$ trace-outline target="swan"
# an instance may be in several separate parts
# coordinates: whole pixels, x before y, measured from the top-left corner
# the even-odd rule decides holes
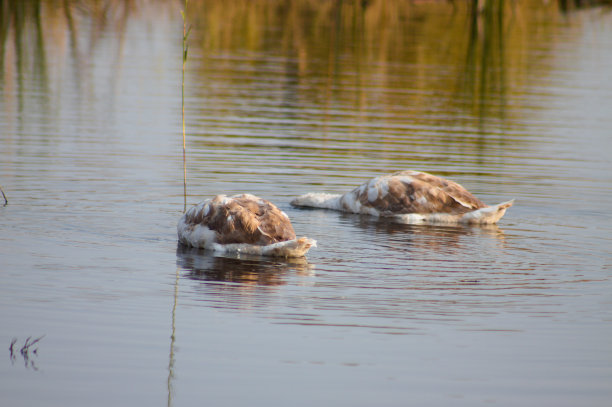
[[[189,246],[221,252],[283,257],[303,257],[311,247],[316,246],[316,241],[305,237],[297,238],[288,216],[269,201],[250,194],[241,194],[233,196],[219,195],[193,206],[184,213],[177,225],[178,238],[180,243]]]
[[[457,183],[425,172],[406,170],[374,178],[345,194],[309,193],[298,197],[291,201],[292,206],[323,208],[390,218],[398,222],[410,224],[494,224],[502,218],[508,208],[513,205],[513,200],[490,206],[485,204]]]

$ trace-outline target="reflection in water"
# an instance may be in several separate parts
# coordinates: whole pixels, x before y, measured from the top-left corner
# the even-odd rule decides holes
[[[374,218],[370,216],[361,216],[356,214],[340,213],[341,219],[362,230],[365,235],[375,236],[384,233],[385,247],[390,250],[404,251],[408,248],[413,249],[418,249],[423,252],[432,251],[443,251],[449,254],[458,255],[464,248],[464,238],[473,236],[491,238],[501,244],[503,244],[505,236],[503,231],[497,224],[487,225],[415,225],[398,223],[386,218]]]
[[[567,0],[558,3],[538,1],[510,2],[495,0],[449,3],[375,0],[365,2],[259,1],[232,1],[206,0],[190,4],[189,18],[195,29],[190,46],[198,70],[191,79],[193,95],[211,102],[200,107],[200,117],[215,117],[204,128],[207,135],[228,133],[219,119],[227,115],[249,118],[259,115],[258,110],[271,108],[271,101],[280,100],[273,113],[280,119],[310,119],[315,106],[322,106],[318,124],[325,134],[341,125],[344,140],[374,130],[366,121],[378,118],[384,122],[410,113],[413,119],[402,131],[439,122],[439,111],[454,112],[454,126],[466,126],[465,112],[475,113],[481,130],[494,116],[501,120],[515,112],[507,109],[506,89],[524,84],[528,79],[533,62],[542,52],[530,52],[537,44],[536,37],[550,36],[559,18],[559,7],[567,9]],[[52,69],[47,57],[70,52],[70,85],[76,88],[78,97],[92,91],[91,60],[103,45],[104,36],[112,31],[118,40],[114,49],[103,52],[116,74],[123,64],[126,32],[130,21],[146,13],[147,1],[106,1],[103,6],[95,0],[66,1],[54,0],[0,0],[0,86],[17,85],[18,92],[5,92],[3,98],[18,97],[14,104],[20,113],[26,106],[23,79],[31,66],[36,79],[40,105],[47,110],[52,108],[51,93],[58,82],[60,70]],[[245,88],[265,90],[269,99],[246,107],[235,96]],[[478,150],[495,141],[446,137],[441,142],[469,145]],[[230,135],[253,137],[263,129],[255,123],[251,129],[235,128]],[[179,15],[180,3],[159,1],[167,15]],[[326,134],[327,147],[333,151],[337,146],[337,136]],[[381,134],[377,141],[394,144],[393,134]],[[432,92],[441,95],[434,104],[423,102]],[[437,142],[429,135],[418,142],[426,145]],[[419,67],[443,67],[442,72],[424,71]],[[110,90],[117,85],[117,74],[111,75]],[[537,24],[530,23],[530,15],[541,15]],[[208,139],[206,145],[217,146],[215,140]],[[301,112],[286,111],[299,105]],[[291,137],[285,129],[281,136]],[[346,148],[360,150],[354,145]]]
[[[175,353],[174,354],[176,309],[180,269],[186,271],[185,277],[204,284],[195,288],[202,294],[202,300],[212,303],[214,307],[234,309],[245,309],[264,305],[269,303],[269,292],[263,291],[263,299],[259,298],[257,288],[261,286],[278,286],[287,284],[287,280],[294,273],[299,276],[312,276],[314,272],[314,266],[308,263],[305,258],[287,259],[271,259],[255,256],[236,255],[232,257],[215,256],[213,252],[177,244],[176,254],[177,258],[177,265],[174,295],[174,305],[172,311],[172,330],[169,367],[168,368],[168,407],[173,404],[174,392],[173,388]],[[218,282],[238,284],[214,284]]]
[[[205,77],[236,69],[227,79],[235,83],[252,67],[264,72],[276,68],[265,61],[255,60],[240,66],[220,56],[221,52],[271,52],[289,57],[284,65],[278,67],[278,74],[287,78],[283,91],[294,93],[289,97],[285,94],[285,105],[324,99],[329,121],[333,122],[339,106],[348,105],[355,107],[365,116],[369,107],[384,105],[391,107],[409,106],[428,114],[435,112],[437,107],[418,104],[430,89],[455,89],[454,79],[462,78],[462,89],[468,93],[457,99],[443,102],[470,109],[486,105],[478,96],[493,88],[503,96],[505,63],[513,76],[512,81],[520,81],[521,70],[513,69],[519,64],[529,70],[528,60],[506,57],[506,41],[515,49],[533,46],[523,41],[525,36],[553,29],[547,25],[531,28],[527,21],[529,13],[545,13],[554,19],[556,9],[553,3],[546,5],[539,1],[514,3],[499,0],[464,2],[451,5],[444,2],[376,1],[365,2],[315,2],[305,1],[235,2],[229,7],[224,1],[209,1],[195,4],[193,16],[198,37],[194,41],[204,57],[199,72]],[[453,75],[441,76],[432,72],[414,70],[416,66],[445,67],[450,70],[464,65],[466,73],[458,71]],[[229,14],[234,24],[219,24]],[[280,31],[269,31],[267,27],[279,27]],[[397,92],[384,92],[393,88]],[[386,113],[402,113],[392,110]]]
[[[528,135],[515,129],[526,113],[520,105],[529,97],[527,87],[547,74],[546,55],[555,40],[561,16],[557,2],[492,0],[454,3],[371,0],[366,2],[260,1],[231,1],[209,0],[190,3],[189,18],[192,28],[186,98],[202,102],[186,105],[193,183],[223,173],[225,179],[238,172],[235,165],[226,166],[228,160],[254,154],[267,158],[251,165],[258,174],[279,174],[276,167],[296,157],[302,160],[297,173],[363,171],[396,170],[407,166],[452,177],[468,155],[478,157],[481,175],[504,160],[504,149],[530,150]],[[68,121],[103,126],[108,123],[99,118],[111,116],[125,84],[120,82],[126,58],[125,39],[130,29],[142,30],[148,24],[168,18],[179,32],[180,2],[107,1],[81,0],[0,0],[0,112],[10,140],[33,123],[32,112],[47,117],[46,127],[58,120],[59,92],[70,93],[74,103],[66,106]],[[108,65],[109,75],[96,77],[95,64]],[[336,163],[352,156],[352,169]],[[204,169],[203,162],[218,164],[214,172]],[[23,83],[28,72],[33,72],[34,81]],[[102,106],[91,105],[91,100],[103,100]],[[377,160],[378,168],[372,168],[372,159]]]
[[[480,118],[480,127],[487,116],[496,115],[503,119],[506,102],[506,77],[507,63],[503,60],[506,53],[504,46],[504,28],[506,21],[505,15],[507,3],[503,0],[494,0],[482,2],[483,6],[479,7],[480,1],[472,1],[469,23],[467,48],[464,72],[461,79],[460,93],[459,97],[471,101],[476,116]],[[491,99],[500,101],[498,103],[490,103]]]
[[[288,260],[266,259],[261,257],[240,255],[233,257],[215,256],[212,252],[177,244],[177,264],[189,272],[185,275],[194,280],[240,283],[247,285],[262,285],[269,286],[284,285],[289,274],[294,272],[300,275],[307,276],[313,274],[313,266],[309,264],[305,258],[287,259]]]
[[[175,279],[173,295],[172,317],[171,319],[172,323],[171,328],[169,359],[168,369],[167,388],[168,397],[166,406],[171,407],[174,394],[174,383],[173,383],[175,375],[175,353],[176,331],[176,313],[179,288],[179,267],[177,267],[175,273]]]
[[[68,91],[77,99],[77,109],[71,116],[85,115],[91,107],[88,103],[103,92],[111,97],[118,92],[119,74],[125,59],[125,40],[129,22],[145,12],[144,3],[137,0],[113,0],[102,2],[91,0],[0,0],[0,113],[6,114],[9,123],[15,126],[14,132],[29,132],[32,112],[51,117],[57,116],[57,109]],[[101,51],[104,55],[104,63],[110,66],[112,73],[101,88],[97,88],[99,79],[96,75],[94,61]],[[114,40],[111,48],[107,48],[109,32]],[[98,115],[109,116],[108,112],[102,113],[98,111]]]

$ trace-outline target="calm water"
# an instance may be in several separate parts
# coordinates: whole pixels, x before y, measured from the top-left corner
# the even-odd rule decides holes
[[[250,192],[271,200],[288,213],[298,234],[319,240],[306,260],[236,259],[177,247],[175,225],[183,210],[180,96],[182,23],[177,2],[82,2],[67,10],[62,1],[0,2],[0,182],[10,203],[0,208],[0,398],[6,406],[198,405],[387,406],[507,405],[608,406],[612,397],[612,104],[612,12],[601,8],[559,11],[555,3],[528,2],[501,11],[492,7],[473,21],[466,10],[443,3],[370,2],[366,9],[334,2],[195,2],[189,14],[193,27],[186,77],[189,205],[218,193]],[[407,168],[425,170],[457,180],[489,204],[516,198],[516,202],[497,227],[429,227],[400,225],[331,211],[299,210],[288,205],[293,196],[309,191],[344,192],[371,176]],[[29,337],[43,339],[20,352]]]

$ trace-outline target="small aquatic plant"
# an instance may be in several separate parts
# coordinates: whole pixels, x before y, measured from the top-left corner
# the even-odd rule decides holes
[[[24,360],[24,364],[26,368],[31,368],[35,370],[39,370],[32,356],[38,356],[38,347],[33,347],[36,345],[43,339],[45,335],[32,340],[32,336],[29,336],[25,341],[23,345],[19,350],[19,352]],[[17,358],[17,349],[15,346],[17,342],[17,338],[13,338],[9,346],[9,353],[11,364],[15,362]]]
[[[3,189],[2,190],[2,186],[0,186],[0,191],[2,194],[3,198],[5,201],[4,205],[7,205],[8,203],[8,201]]]

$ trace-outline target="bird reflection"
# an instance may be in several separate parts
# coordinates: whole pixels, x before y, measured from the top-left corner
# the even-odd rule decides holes
[[[496,224],[475,226],[467,225],[420,225],[399,223],[387,218],[375,218],[353,214],[344,213],[340,215],[342,221],[360,229],[367,235],[378,236],[385,235],[384,240],[387,249],[405,251],[407,247],[420,249],[427,251],[464,252],[466,244],[466,237],[488,237],[498,244],[503,244],[505,240],[505,235],[502,229]]]
[[[314,267],[304,258],[284,259],[269,259],[256,256],[247,256],[241,255],[231,256],[216,256],[211,252],[200,249],[188,247],[180,244],[177,247],[177,264],[187,271],[186,277],[194,280],[228,282],[256,285],[276,286],[285,284],[289,275],[294,272],[300,275],[312,275]]]

